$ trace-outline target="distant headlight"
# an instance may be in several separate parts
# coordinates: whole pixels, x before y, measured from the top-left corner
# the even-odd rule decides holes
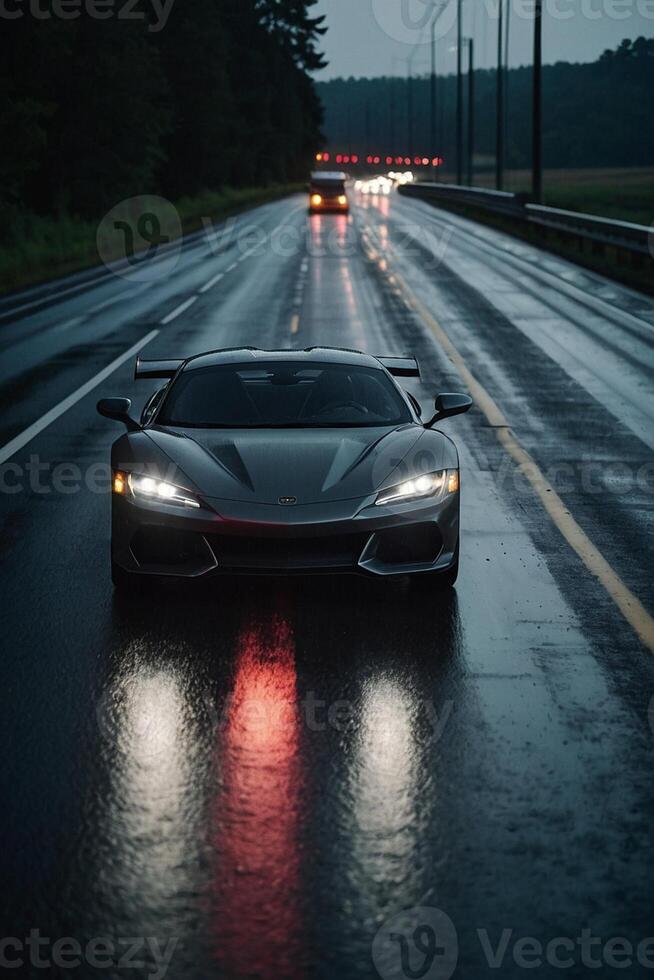
[[[375,502],[378,505],[422,499],[442,493],[455,493],[459,488],[458,470],[443,470],[436,472],[422,475],[398,485],[388,488],[380,492]]]
[[[145,501],[198,509],[202,506],[200,501],[186,490],[164,481],[155,478],[128,473],[115,472],[113,479],[113,493],[126,496],[131,495],[135,501]]]
[[[313,194],[311,197],[311,204],[315,206],[319,206],[322,202],[322,196],[319,194]]]
[[[347,197],[344,195],[340,195],[338,199],[338,201],[339,205],[343,206],[347,204]]]

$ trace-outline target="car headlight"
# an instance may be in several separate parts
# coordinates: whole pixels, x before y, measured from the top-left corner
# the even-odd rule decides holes
[[[156,478],[129,473],[115,472],[113,479],[113,490],[115,494],[130,496],[137,501],[145,501],[198,509],[202,506],[200,501],[187,490]]]
[[[422,475],[383,490],[379,493],[375,502],[378,505],[415,500],[436,496],[444,492],[448,494],[458,491],[459,487],[459,475],[458,470],[443,470]]]
[[[313,194],[311,198],[311,201],[312,205],[317,206],[321,205],[323,200],[321,195],[319,194]]]
[[[338,199],[338,201],[339,205],[344,206],[347,204],[347,197],[344,195],[340,195]]]

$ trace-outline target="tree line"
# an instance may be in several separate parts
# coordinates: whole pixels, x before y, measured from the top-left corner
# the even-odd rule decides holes
[[[155,5],[138,19],[122,19],[117,12],[100,20],[82,7],[75,19],[62,19],[56,0],[41,0],[39,18],[25,5],[20,15],[3,23],[0,41],[0,209],[6,220],[23,211],[41,215],[67,214],[93,219],[126,196],[158,192],[173,198],[213,189],[282,183],[303,178],[319,140],[322,111],[309,73],[324,65],[318,49],[324,18],[311,16],[311,0],[173,0],[165,26],[155,20]]]
[[[625,40],[614,50],[606,50],[596,62],[579,64],[561,62],[543,67],[543,150],[545,167],[640,166],[654,164],[654,39]],[[432,146],[431,88],[429,75],[413,79],[410,95],[406,78],[347,78],[321,83],[316,87],[325,111],[324,128],[329,146],[347,153],[412,154],[443,157],[449,170],[454,165],[456,153],[456,76],[437,76],[436,123],[436,146]],[[532,68],[520,67],[506,72],[506,166],[520,168],[530,166]],[[496,71],[477,70],[474,79],[474,146],[478,166],[492,166],[496,144]],[[464,134],[467,126],[467,104],[463,105]],[[411,99],[413,106],[411,127],[407,110]],[[467,75],[464,79],[464,97],[467,92]]]

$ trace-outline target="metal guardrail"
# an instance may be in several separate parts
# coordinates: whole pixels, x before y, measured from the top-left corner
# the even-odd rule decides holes
[[[422,182],[399,186],[399,192],[405,195],[439,203],[445,206],[451,205],[502,215],[522,224],[525,230],[536,227],[553,230],[568,238],[589,241],[601,247],[610,246],[635,256],[647,256],[654,259],[654,228],[623,221],[616,220],[529,203],[528,195],[458,185]]]
[[[592,241],[618,247],[654,257],[652,249],[654,245],[654,229],[638,224],[538,205],[527,203],[525,207],[528,221],[536,224],[585,237]]]

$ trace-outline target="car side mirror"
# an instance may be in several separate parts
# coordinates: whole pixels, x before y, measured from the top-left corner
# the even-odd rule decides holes
[[[119,398],[115,397],[103,399],[98,402],[96,407],[99,414],[106,418],[121,422],[127,427],[128,431],[138,431],[141,427],[129,414],[131,406],[131,400],[127,398]]]
[[[470,397],[462,393],[442,393],[437,396],[435,400],[435,405],[436,413],[429,422],[426,423],[425,427],[430,428],[438,422],[446,418],[465,413],[470,409],[473,403]]]

